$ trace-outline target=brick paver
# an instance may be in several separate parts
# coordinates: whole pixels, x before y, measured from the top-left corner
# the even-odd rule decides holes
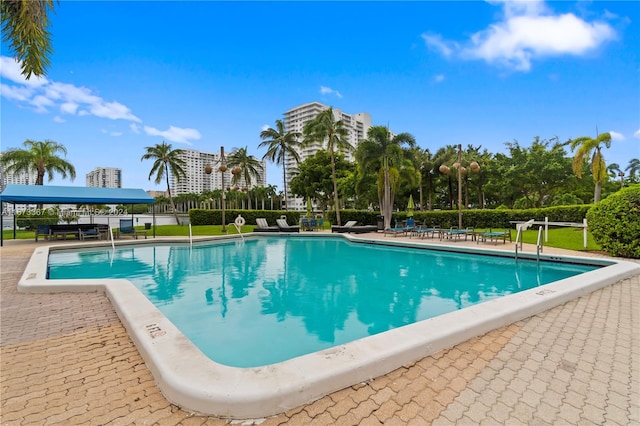
[[[248,423],[271,425],[384,425],[551,424],[640,424],[640,276],[636,276],[543,313],[489,333],[433,355],[366,383],[358,384],[277,416]],[[35,244],[10,240],[1,250],[0,335],[0,425],[50,424],[117,424],[218,425],[229,424],[228,420],[191,415],[165,400],[106,297],[99,293],[47,294],[19,294],[16,285]]]

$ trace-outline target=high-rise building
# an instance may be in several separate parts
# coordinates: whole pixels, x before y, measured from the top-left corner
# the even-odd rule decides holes
[[[37,174],[35,170],[32,170],[28,172],[22,171],[18,173],[7,173],[4,167],[0,163],[0,191],[3,191],[7,184],[11,184],[34,185],[37,179]],[[0,152],[0,159],[2,155]]]
[[[305,124],[312,120],[320,113],[331,107],[315,102],[311,102],[293,108],[283,114],[284,118],[285,130],[288,132],[297,132],[302,134]],[[348,140],[351,145],[356,148],[360,140],[366,138],[368,130],[371,126],[371,116],[367,113],[363,112],[355,114],[348,114],[339,109],[333,108],[334,119],[343,121],[344,126],[348,131]],[[306,209],[306,201],[301,198],[293,197],[289,189],[290,182],[292,177],[291,174],[287,173],[286,180],[288,198],[287,203],[289,209],[302,211]],[[317,142],[302,148],[299,152],[301,162],[311,156],[315,155],[320,149],[326,149],[326,142]],[[289,157],[285,157],[285,161],[287,172],[295,169],[297,165],[294,159]],[[353,152],[344,154],[347,161],[354,161]]]
[[[86,186],[89,187],[118,188],[122,188],[122,170],[118,168],[104,167],[96,167],[94,170],[86,174]]]
[[[220,153],[210,153],[189,149],[182,149],[182,154],[178,158],[182,159],[185,164],[183,168],[186,174],[186,178],[177,179],[175,175],[171,175],[171,187],[172,195],[195,193],[201,193],[205,191],[212,191],[218,189],[222,189],[222,173],[218,171],[220,164]],[[266,184],[266,162],[261,160],[262,170],[258,170],[259,176],[256,180],[251,182],[251,187],[262,186]],[[227,188],[232,187],[231,180],[232,176],[230,167],[224,173],[224,181]],[[246,187],[246,184],[242,178],[238,185],[240,187]],[[212,169],[210,174],[206,173],[206,166],[211,166]],[[225,157],[230,154],[225,152]]]

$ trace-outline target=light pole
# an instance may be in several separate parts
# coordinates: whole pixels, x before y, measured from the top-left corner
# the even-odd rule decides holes
[[[467,170],[462,164],[462,145],[458,144],[457,158],[456,162],[451,166],[457,169],[458,187],[458,229],[462,229],[462,175],[466,174]],[[469,164],[469,168],[474,172],[479,172],[480,168],[479,164],[475,161],[473,161]],[[439,171],[444,174],[449,174],[450,169],[447,165],[443,164],[439,167]]]
[[[220,165],[217,170],[222,173],[221,174],[222,195],[221,200],[222,232],[226,232],[225,207],[225,185],[224,174],[228,168],[225,163],[224,148],[225,147],[221,146],[220,151],[220,158],[218,162]],[[205,165],[205,173],[209,175],[213,170],[210,165]]]

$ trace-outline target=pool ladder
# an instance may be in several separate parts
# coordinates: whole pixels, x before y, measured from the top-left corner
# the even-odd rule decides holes
[[[540,253],[543,253],[542,234],[543,226],[539,226],[536,248],[536,258],[538,265],[540,261]],[[518,227],[516,238],[515,247],[515,257],[516,263],[518,260],[518,243],[520,243],[520,250],[522,250],[522,228]],[[527,227],[522,227],[525,229]]]

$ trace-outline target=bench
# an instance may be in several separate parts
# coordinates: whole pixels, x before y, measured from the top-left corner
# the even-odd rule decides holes
[[[35,237],[37,242],[40,235],[46,239],[53,240],[61,239],[66,240],[68,236],[78,239],[83,239],[95,231],[97,234],[94,238],[100,239],[102,235],[107,233],[108,229],[108,225],[94,224],[58,224],[54,225],[38,225]]]

